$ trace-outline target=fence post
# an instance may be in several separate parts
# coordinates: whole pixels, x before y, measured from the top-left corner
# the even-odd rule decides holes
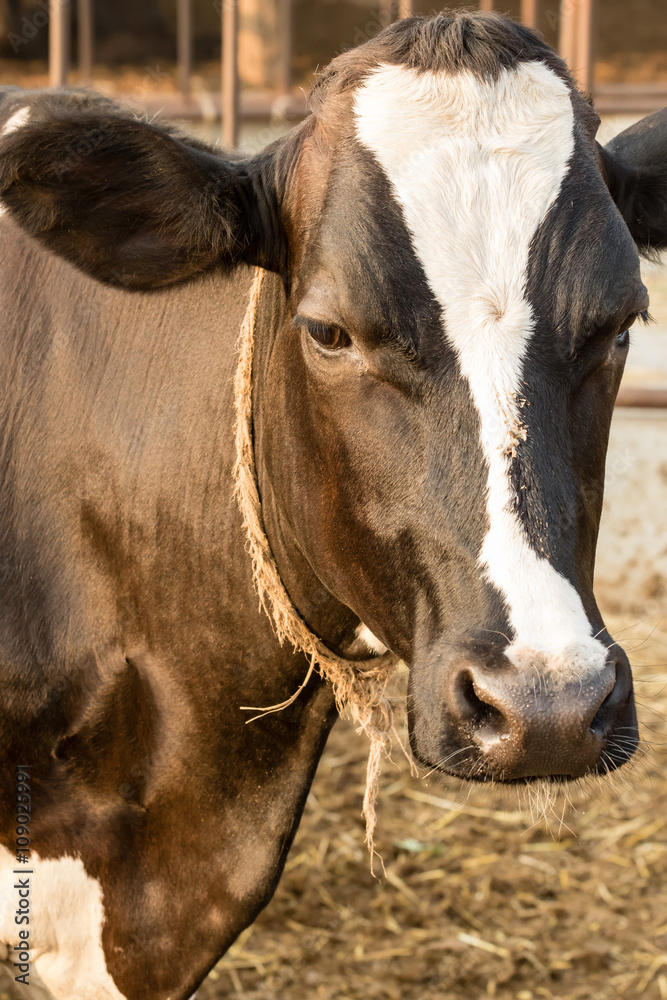
[[[223,144],[231,149],[238,145],[239,122],[239,89],[238,66],[238,35],[239,21],[238,0],[222,0],[222,88],[221,103]]]
[[[494,0],[480,0],[480,10],[487,12],[492,12],[495,8]]]
[[[386,26],[394,20],[394,15],[395,7],[394,0],[380,0],[380,14],[383,26]]]
[[[281,94],[290,94],[292,87],[292,73],[291,69],[292,57],[292,0],[278,0],[277,14],[278,20],[279,69],[278,76],[278,89]]]
[[[192,11],[191,0],[177,0],[177,48],[178,86],[184,100],[190,97],[191,83],[193,41],[192,36]]]
[[[587,92],[592,91],[594,75],[595,0],[579,0],[579,12],[575,50],[576,54],[575,73],[579,85]]]
[[[578,4],[579,0],[561,0],[560,9],[560,20],[559,41],[558,45],[559,53],[573,74],[575,74],[576,50],[576,44]]]
[[[399,6],[398,15],[399,19],[415,16],[415,0],[399,0]]]
[[[77,11],[78,17],[78,65],[81,82],[88,84],[92,82],[94,61],[94,35],[93,0],[78,0],[78,7]]]
[[[559,46],[560,54],[567,63],[579,87],[587,91],[592,88],[594,67],[593,63],[595,0],[561,0],[561,24]]]
[[[533,29],[538,29],[540,26],[540,0],[521,0],[521,8],[520,17],[523,24]]]
[[[66,85],[69,66],[70,0],[50,0],[49,7],[49,86],[54,87],[61,87]]]

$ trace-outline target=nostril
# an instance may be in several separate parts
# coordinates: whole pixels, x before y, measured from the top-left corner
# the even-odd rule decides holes
[[[595,714],[589,725],[590,731],[601,736],[606,729],[613,701],[616,684],[610,693],[607,695]]]
[[[494,705],[481,697],[470,674],[465,673],[460,676],[458,687],[460,714],[462,719],[473,722],[478,726],[486,726],[499,727],[504,720],[503,713]]]
[[[595,713],[589,725],[590,730],[598,735],[604,735],[609,728],[620,707],[628,700],[631,692],[631,683],[628,679],[627,672],[624,668],[623,660],[617,659],[614,663],[614,683],[611,689],[604,699]]]

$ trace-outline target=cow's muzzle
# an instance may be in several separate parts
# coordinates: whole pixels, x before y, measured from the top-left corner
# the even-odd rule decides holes
[[[409,717],[412,751],[425,764],[469,780],[525,781],[535,778],[575,778],[590,774],[605,774],[629,760],[636,748],[638,739],[631,670],[626,655],[616,648],[598,670],[562,676],[537,655],[517,664],[495,649],[465,653],[450,660],[445,670],[438,670],[439,680],[435,685],[432,673],[421,695],[419,671],[411,680]],[[436,700],[433,687],[439,688]]]

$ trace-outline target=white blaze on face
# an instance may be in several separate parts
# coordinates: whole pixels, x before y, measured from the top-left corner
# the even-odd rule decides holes
[[[534,552],[512,507],[510,460],[526,436],[520,405],[523,359],[534,328],[531,307],[525,291],[530,242],[559,192],[574,148],[574,119],[568,86],[542,62],[524,62],[515,69],[502,70],[497,81],[479,79],[469,72],[420,72],[405,66],[379,65],[357,90],[354,104],[357,138],[376,158],[391,183],[432,292],[442,309],[446,336],[454,348],[481,420],[481,444],[488,466],[487,510],[490,525],[480,553],[480,566],[506,600],[514,635],[510,657],[528,649],[543,652],[563,669],[596,670],[603,668],[607,650],[595,639],[576,589],[547,562]]]

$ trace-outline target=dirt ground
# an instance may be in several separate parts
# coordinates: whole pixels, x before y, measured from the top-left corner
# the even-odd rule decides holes
[[[667,999],[667,760],[664,742],[667,729],[667,623],[615,617],[609,627],[631,654],[645,742],[636,762],[609,779],[578,785],[552,802],[489,787],[464,787],[457,781],[436,776],[413,778],[399,748],[383,773],[377,842],[387,873],[376,863],[377,880],[370,875],[360,811],[365,765],[365,744],[347,722],[337,724],[322,760],[284,876],[273,901],[218,965],[198,994],[199,1000],[376,1000],[550,1000]]]

